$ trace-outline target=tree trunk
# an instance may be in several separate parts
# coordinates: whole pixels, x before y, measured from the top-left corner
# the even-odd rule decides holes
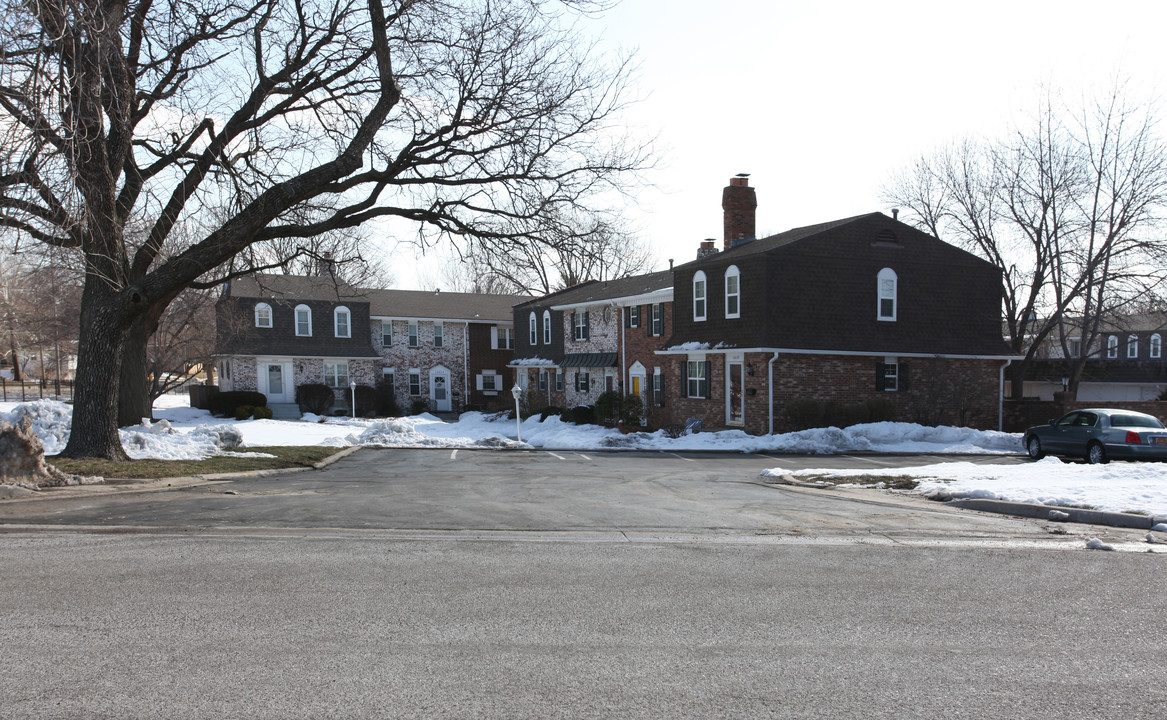
[[[143,418],[152,418],[152,402],[150,383],[147,370],[147,353],[149,341],[157,327],[163,310],[152,308],[149,312],[136,318],[129,329],[123,355],[119,393],[118,417],[117,424],[121,427],[139,424]]]
[[[120,461],[129,460],[121,444],[116,421],[122,360],[131,323],[122,308],[118,294],[110,290],[104,282],[93,281],[91,277],[85,284],[82,301],[81,327],[88,330],[81,333],[78,349],[78,365],[76,373],[72,427],[69,441],[61,456],[72,458],[94,457]]]

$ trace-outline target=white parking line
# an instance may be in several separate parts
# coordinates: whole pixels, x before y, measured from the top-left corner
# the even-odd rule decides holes
[[[578,455],[585,460],[590,461],[591,461],[591,458],[588,456],[581,453]]]
[[[680,454],[669,452],[671,453],[666,453],[674,456],[681,459],[691,462],[695,462],[695,460],[679,455]]]
[[[557,454],[553,452],[547,451],[547,453],[560,460],[566,460],[566,458]]]
[[[458,451],[459,450],[455,449],[451,452],[450,460],[455,460],[457,455]]]

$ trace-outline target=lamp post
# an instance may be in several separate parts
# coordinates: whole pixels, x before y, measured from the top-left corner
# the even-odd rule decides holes
[[[511,393],[515,401],[515,413],[517,436],[518,442],[522,443],[521,430],[521,419],[519,403],[519,399],[522,391],[519,385],[517,383],[511,388]]]
[[[350,381],[350,388],[352,404],[352,418],[355,419],[356,411],[355,391],[356,385],[355,381]]]

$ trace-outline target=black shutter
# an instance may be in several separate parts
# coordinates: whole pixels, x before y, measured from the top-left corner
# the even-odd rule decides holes
[[[885,380],[886,364],[877,361],[876,367],[875,389],[882,392],[885,388]]]
[[[576,340],[576,313],[572,311],[571,316],[571,321],[570,336],[572,340]]]
[[[705,369],[704,376],[704,386],[702,394],[704,398],[711,398],[711,362],[707,361],[703,364]]]
[[[689,371],[688,362],[683,360],[682,363],[683,372],[681,373],[682,381],[679,391],[680,389],[679,397],[687,397],[689,378],[688,369]]]
[[[903,392],[910,390],[909,375],[909,370],[907,365],[901,363],[898,366],[898,389]]]
[[[586,340],[590,339],[590,311],[585,311],[584,335],[582,339]]]
[[[653,333],[652,328],[652,317],[651,312],[652,304],[642,306],[643,319],[642,322],[646,332],[646,336],[651,337]]]
[[[622,311],[624,318],[623,324],[624,328],[631,328],[631,307],[623,307]]]

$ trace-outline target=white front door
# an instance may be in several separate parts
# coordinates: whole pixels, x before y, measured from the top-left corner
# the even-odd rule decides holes
[[[450,412],[452,408],[450,393],[450,375],[448,370],[442,366],[431,370],[430,377],[431,401],[436,412]]]
[[[268,404],[289,403],[293,401],[292,377],[291,372],[291,363],[276,361],[260,361],[258,365],[258,388],[266,395]]]

